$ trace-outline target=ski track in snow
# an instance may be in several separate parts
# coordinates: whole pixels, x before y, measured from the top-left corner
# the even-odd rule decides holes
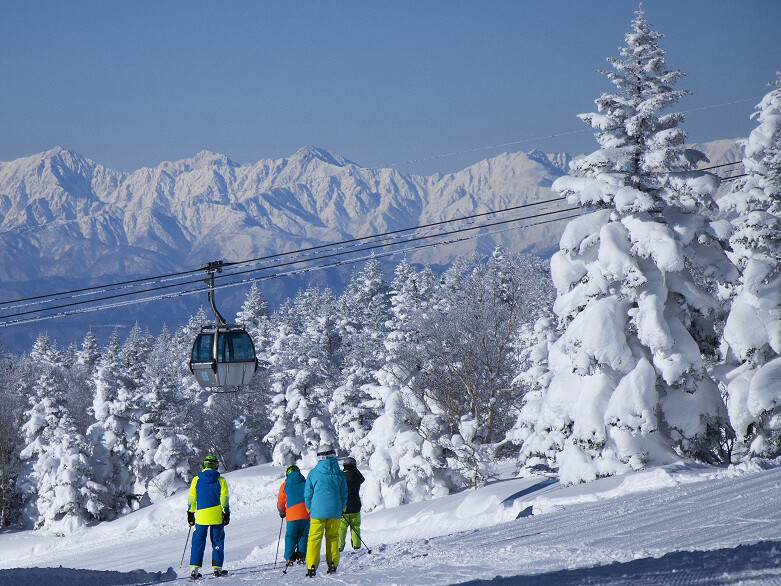
[[[508,480],[434,501],[418,503],[363,516],[363,538],[373,550],[344,551],[337,575],[326,575],[323,560],[315,583],[344,584],[672,584],[781,584],[781,466],[763,471],[698,469],[657,469],[563,489],[556,485],[543,486],[540,478]],[[139,568],[152,572],[178,566],[185,537],[183,494],[110,523],[62,539],[26,531],[0,535],[0,567],[36,566],[124,570]],[[226,530],[226,568],[232,573],[219,584],[296,584],[304,581],[305,567],[298,564],[282,575],[284,560],[272,569],[280,524],[273,509],[282,472],[278,467],[262,466],[228,474],[234,518]],[[52,570],[48,584],[119,584],[131,581],[101,581],[98,575],[75,577],[64,570]],[[0,570],[0,584],[27,584],[16,570]],[[138,573],[132,581],[149,580],[153,583],[172,578],[173,573],[144,577]],[[517,513],[532,505],[535,515],[515,520]],[[503,501],[534,486],[543,487],[508,502]],[[186,558],[180,576],[188,571]]]

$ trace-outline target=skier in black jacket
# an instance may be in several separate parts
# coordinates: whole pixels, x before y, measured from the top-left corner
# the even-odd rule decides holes
[[[339,530],[339,550],[343,551],[346,541],[346,535],[348,527],[351,529],[351,540],[353,549],[357,549],[361,547],[360,529],[361,517],[360,519],[361,502],[359,492],[360,486],[364,481],[363,475],[358,471],[355,459],[350,456],[343,461],[343,468],[347,483],[348,493],[346,509],[342,516],[341,523]]]

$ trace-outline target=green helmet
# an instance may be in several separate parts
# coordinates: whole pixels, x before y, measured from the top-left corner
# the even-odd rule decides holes
[[[217,470],[218,466],[218,460],[216,456],[209,454],[204,458],[203,465],[204,469]]]
[[[291,472],[296,471],[300,471],[297,465],[291,465],[287,467],[286,472],[286,476],[288,476]]]

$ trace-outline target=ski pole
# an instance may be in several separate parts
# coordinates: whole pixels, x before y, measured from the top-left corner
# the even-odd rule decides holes
[[[179,568],[181,569],[189,540],[192,529],[191,525],[188,530],[188,533],[183,552],[182,558],[180,562]]]
[[[274,569],[276,568],[277,558],[278,558],[279,546],[280,545],[282,528],[284,523],[284,518],[282,518],[281,521],[278,539],[278,542],[276,550],[274,565]]]
[[[359,539],[364,546],[367,550],[368,554],[371,554],[372,551],[368,546],[363,539],[359,530],[355,530],[350,522],[343,513],[342,517],[347,523],[350,530],[355,532],[359,537]]]

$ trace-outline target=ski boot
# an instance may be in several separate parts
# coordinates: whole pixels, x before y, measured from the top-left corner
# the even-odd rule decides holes
[[[337,570],[337,566],[333,565],[329,565],[328,567],[327,574],[335,574]]]
[[[309,578],[314,578],[316,575],[316,570],[314,567],[307,569],[306,577]]]
[[[201,578],[203,576],[199,573],[198,569],[194,568],[191,572],[190,577],[191,580],[197,580]]]
[[[220,568],[214,568],[214,576],[216,577],[220,577],[225,576],[229,573],[225,570]]]

